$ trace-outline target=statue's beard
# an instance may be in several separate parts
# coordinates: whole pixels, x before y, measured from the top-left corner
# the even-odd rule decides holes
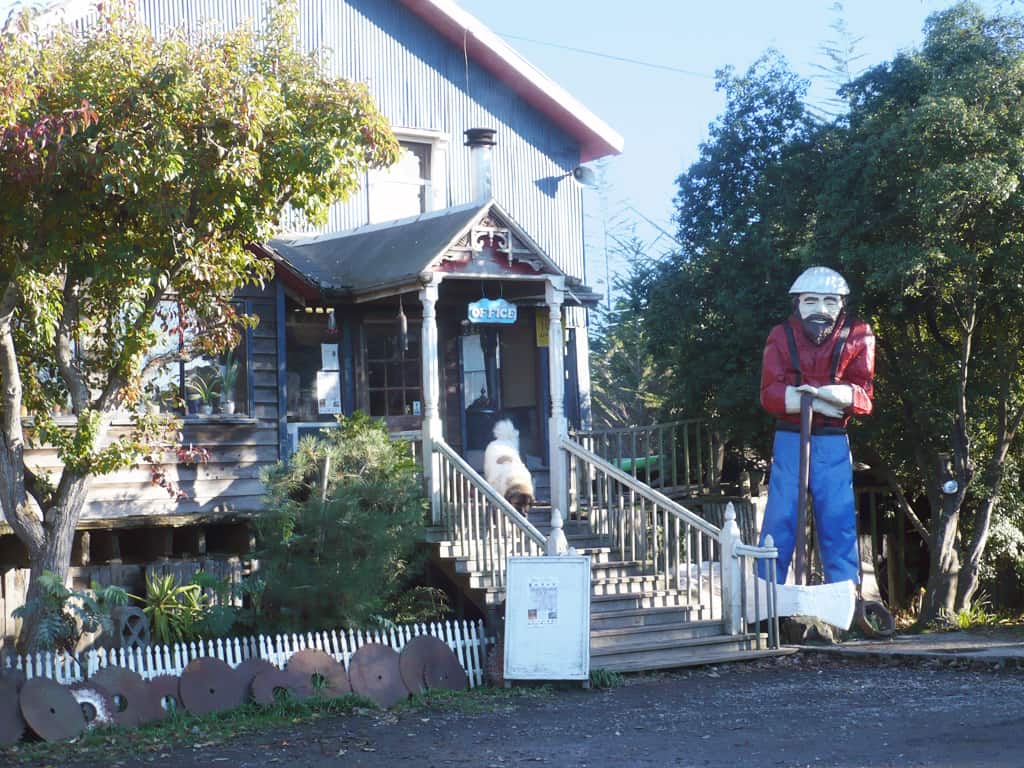
[[[821,345],[826,341],[834,329],[837,319],[823,314],[812,314],[805,317],[801,317],[800,321],[806,336],[814,345]]]

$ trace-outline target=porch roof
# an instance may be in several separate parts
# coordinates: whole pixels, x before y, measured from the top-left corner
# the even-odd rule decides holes
[[[401,220],[362,227],[345,232],[305,237],[273,239],[261,248],[293,277],[324,293],[346,296],[354,299],[419,288],[421,274],[437,269],[453,277],[459,276],[439,267],[452,250],[464,249],[471,230],[489,216],[508,227],[538,275],[551,274],[565,277],[564,273],[492,199],[452,207]],[[589,304],[601,300],[577,280],[566,277],[566,283],[570,288],[570,303]],[[517,279],[517,274],[509,269],[507,279]],[[485,277],[502,278],[506,275],[492,274]]]

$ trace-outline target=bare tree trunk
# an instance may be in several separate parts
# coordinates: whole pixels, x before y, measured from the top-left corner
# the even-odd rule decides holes
[[[45,512],[43,526],[46,532],[44,539],[36,546],[29,548],[30,564],[30,581],[25,604],[40,598],[39,576],[44,572],[52,573],[65,583],[68,575],[74,536],[89,486],[90,478],[70,475],[66,471],[61,480],[56,504]],[[18,651],[25,652],[38,646],[39,621],[42,617],[40,613],[34,612],[25,617],[18,639]]]
[[[980,585],[980,568],[990,529],[992,512],[998,499],[992,496],[983,503],[975,521],[974,534],[965,561],[962,565],[958,582],[954,608],[956,612],[968,610]]]
[[[953,494],[942,490],[937,494],[940,500],[940,507],[933,510],[932,536],[929,549],[929,575],[921,610],[915,625],[916,629],[922,629],[941,616],[954,613],[960,569],[960,562],[956,544],[960,511],[965,495],[965,487],[961,483]],[[934,476],[934,482],[941,490],[946,481],[952,478],[953,470],[948,457],[939,457],[939,470]]]

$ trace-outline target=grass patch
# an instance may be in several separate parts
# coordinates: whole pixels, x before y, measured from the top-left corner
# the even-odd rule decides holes
[[[172,712],[165,720],[134,729],[112,726],[89,730],[75,740],[63,742],[24,742],[0,750],[0,755],[15,765],[49,766],[58,767],[74,761],[83,761],[91,757],[105,764],[116,758],[130,756],[141,758],[159,755],[181,745],[213,746],[237,737],[274,728],[313,721],[326,716],[344,715],[376,707],[362,698],[351,694],[337,698],[315,698],[300,702],[285,697],[271,705],[247,704],[232,710],[200,716],[182,712]]]
[[[593,688],[600,689],[610,689],[621,685],[622,681],[622,675],[616,672],[604,669],[592,669],[590,672],[590,683]]]

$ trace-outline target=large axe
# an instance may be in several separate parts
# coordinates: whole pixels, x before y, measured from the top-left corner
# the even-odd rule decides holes
[[[852,580],[811,586],[806,585],[808,568],[806,527],[807,523],[813,403],[814,396],[809,393],[802,393],[800,406],[800,434],[798,476],[798,495],[794,563],[794,585],[776,585],[776,608],[779,616],[799,615],[813,617],[845,630],[849,628],[854,618],[857,602],[856,586]],[[758,576],[756,583],[758,607],[767,605],[768,583]],[[755,598],[753,593],[747,597],[747,615],[755,616]]]

